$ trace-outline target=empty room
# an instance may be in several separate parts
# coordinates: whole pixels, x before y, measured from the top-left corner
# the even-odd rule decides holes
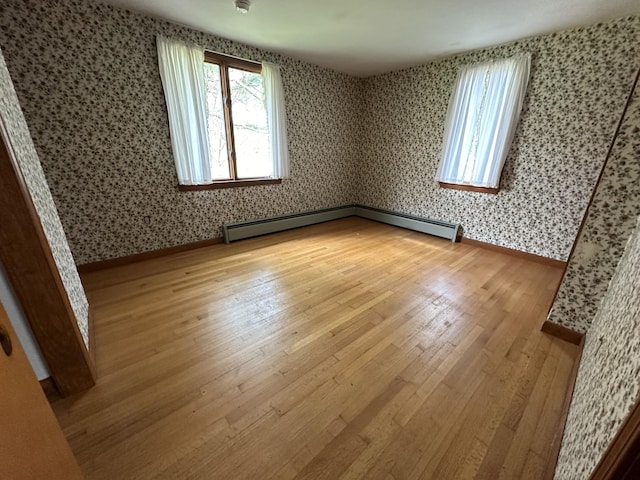
[[[405,2],[244,0],[3,0],[0,10],[0,367],[0,454],[2,479],[474,479],[592,480],[640,478],[640,6],[636,0]]]

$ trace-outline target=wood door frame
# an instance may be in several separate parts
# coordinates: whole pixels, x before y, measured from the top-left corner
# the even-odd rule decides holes
[[[624,476],[630,471],[640,454],[640,398],[638,398],[630,413],[625,420],[594,470],[590,476],[590,480],[610,480],[628,478],[633,478]]]
[[[81,335],[75,315],[35,207],[20,168],[17,164],[4,126],[0,124],[0,228],[0,257],[12,287],[20,303],[56,385],[63,396],[88,389],[95,384],[96,372],[94,363]]]

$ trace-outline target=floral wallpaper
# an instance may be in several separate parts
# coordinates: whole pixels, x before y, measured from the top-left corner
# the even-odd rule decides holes
[[[358,189],[358,202],[370,206],[460,223],[465,237],[560,260],[566,260],[568,256],[621,115],[637,69],[640,65],[640,17],[629,17],[606,23],[528,39],[448,58],[421,66],[373,77],[366,80],[365,123]],[[459,66],[517,54],[530,51],[532,58],[531,76],[519,124],[503,173],[500,192],[496,195],[441,189],[434,180],[442,149],[445,115]]]
[[[88,326],[88,302],[82,285],[59,218],[51,196],[50,191],[16,95],[2,52],[0,50],[0,117],[6,130],[9,141],[40,220],[73,310],[81,333],[86,346],[89,347]]]
[[[585,223],[568,266],[549,317],[550,321],[582,333],[586,333],[602,299],[622,254],[626,243],[633,230],[636,218],[640,213],[640,88],[636,85],[605,166],[601,180],[596,189],[593,201],[588,210]]]
[[[82,264],[221,236],[222,223],[355,203],[355,165],[359,147],[353,140],[361,122],[361,80],[186,28],[102,4],[80,0],[3,0],[0,10],[0,41],[22,106],[77,263]],[[267,60],[281,65],[287,109],[291,178],[275,185],[194,192],[178,192],[163,92],[158,69],[155,37],[158,33],[199,43],[209,49],[257,61]]]
[[[587,336],[566,426],[555,476],[556,480],[582,480],[588,478],[640,395],[640,284],[640,216],[636,228],[628,244]]]
[[[221,224],[354,203],[460,223],[467,237],[566,261],[624,105],[640,56],[640,17],[632,17],[498,46],[367,79],[355,78],[183,27],[99,3],[79,0],[5,0],[0,8],[0,42],[76,262],[82,264],[221,236]],[[282,184],[196,192],[178,192],[169,136],[168,122],[156,59],[155,34],[195,41],[212,50],[255,60],[269,60],[281,66],[285,91],[292,176]],[[504,172],[500,194],[491,195],[440,189],[433,180],[440,155],[446,110],[458,65],[525,52],[532,53],[532,74],[520,123]]]

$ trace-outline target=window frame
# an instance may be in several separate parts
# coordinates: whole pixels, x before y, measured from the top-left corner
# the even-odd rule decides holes
[[[207,189],[215,189],[245,186],[278,184],[282,182],[280,178],[263,177],[237,178],[237,162],[234,131],[233,126],[233,111],[228,68],[234,68],[258,74],[262,73],[262,64],[210,51],[205,50],[203,62],[218,65],[220,70],[221,88],[226,139],[227,143],[227,158],[229,166],[230,179],[213,179],[212,183],[203,185],[179,185],[178,188],[183,191],[193,191]]]
[[[437,182],[441,188],[472,192],[492,194],[498,194],[500,187],[484,187],[471,185],[470,183],[450,183],[439,181]]]

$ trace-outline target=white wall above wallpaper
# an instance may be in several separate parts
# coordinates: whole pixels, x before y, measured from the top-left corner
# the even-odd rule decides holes
[[[588,478],[637,400],[640,393],[640,283],[640,216],[635,231],[628,244],[587,336],[568,417],[555,476],[555,480],[582,480]]]
[[[5,0],[0,11],[0,41],[76,261],[81,264],[221,236],[221,223],[341,205],[353,202],[461,223],[467,237],[562,260],[567,257],[624,104],[640,52],[640,18],[635,17],[518,42],[364,80],[351,77],[182,27],[97,3],[75,0]],[[158,71],[154,40],[157,33],[192,40],[213,50],[255,60],[267,59],[281,65],[285,90],[292,178],[279,185],[195,192],[178,192],[171,150],[166,110]],[[439,189],[433,179],[441,150],[444,116],[459,64],[510,55],[524,50],[533,54],[532,76],[520,126],[505,168],[501,192],[496,196]]]
[[[587,332],[620,259],[626,243],[634,228],[636,218],[640,213],[640,87],[636,85],[618,132],[592,202],[587,213],[584,226],[568,265],[548,321],[559,324],[581,333]]]
[[[34,140],[77,262],[82,264],[221,236],[221,223],[341,205],[355,202],[354,174],[357,158],[356,130],[360,124],[361,96],[358,79],[175,25],[108,6],[81,0],[4,0],[0,12],[0,41]],[[178,192],[163,92],[158,70],[155,38],[156,34],[191,40],[212,50],[254,60],[268,60],[281,65],[286,99],[291,169],[291,179],[277,185],[195,192]]]
[[[462,224],[466,237],[560,260],[566,260],[604,161],[640,62],[640,17],[635,17],[530,39],[449,58],[422,66],[366,79],[365,129],[358,198],[359,203]],[[503,173],[500,193],[496,195],[441,189],[434,179],[442,148],[445,115],[459,66],[517,54],[529,51],[532,55],[531,76],[519,124]]]

